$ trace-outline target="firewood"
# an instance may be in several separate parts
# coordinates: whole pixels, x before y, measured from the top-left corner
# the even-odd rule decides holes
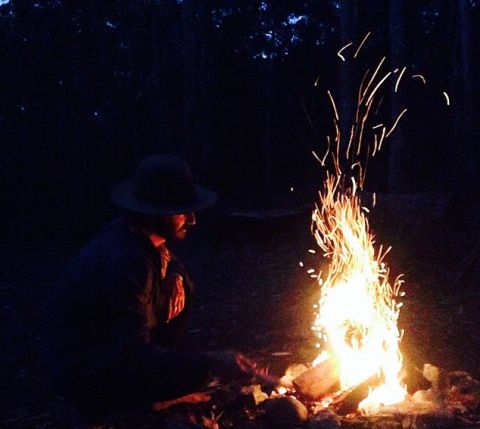
[[[308,370],[307,366],[306,366],[302,364],[292,364],[287,368],[283,377],[281,377],[279,381],[281,385],[288,388],[292,388],[293,386],[293,380],[295,379]]]
[[[211,401],[211,397],[209,394],[202,392],[198,392],[189,394],[182,397],[171,400],[155,402],[151,405],[152,411],[160,411],[165,410],[175,405],[182,404],[194,404]]]
[[[261,385],[251,385],[242,387],[240,391],[242,399],[242,402],[245,402],[245,405],[256,406],[268,399],[268,395],[262,391]]]
[[[339,378],[338,367],[334,359],[327,359],[308,370],[293,380],[293,384],[298,392],[302,395],[311,399],[316,399],[326,394],[335,390],[338,386]]]
[[[378,384],[380,380],[379,374],[375,374],[357,386],[344,393],[343,397],[337,410],[338,415],[345,415],[356,412],[357,409],[360,402],[365,399],[368,395],[370,386],[374,386]]]

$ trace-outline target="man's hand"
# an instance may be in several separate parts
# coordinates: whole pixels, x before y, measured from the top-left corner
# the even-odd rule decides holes
[[[179,315],[183,310],[185,306],[185,302],[186,296],[184,287],[183,282],[183,277],[176,273],[168,275],[165,280],[169,298],[168,306],[168,310],[167,323]]]
[[[184,404],[196,404],[205,402],[209,402],[211,400],[211,396],[203,392],[192,393],[172,400],[162,401],[156,402],[152,404],[152,411],[159,411],[167,409],[173,405]]]
[[[236,378],[257,378],[266,383],[275,385],[279,382],[276,378],[269,376],[265,370],[260,368],[254,361],[246,357],[240,353],[229,351],[224,351],[222,352],[216,352],[208,353],[209,357],[211,358],[214,366],[213,371],[216,375],[220,375],[229,379]]]

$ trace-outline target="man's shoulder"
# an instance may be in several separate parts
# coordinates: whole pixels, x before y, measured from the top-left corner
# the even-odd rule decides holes
[[[114,219],[105,225],[94,239],[87,244],[82,250],[80,254],[80,259],[101,261],[114,264],[119,267],[142,261],[154,261],[155,255],[154,250],[146,237],[132,230],[129,226],[127,219],[120,217]]]

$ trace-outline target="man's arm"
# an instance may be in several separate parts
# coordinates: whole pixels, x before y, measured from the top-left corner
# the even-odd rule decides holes
[[[206,382],[211,365],[211,358],[203,353],[187,352],[181,352],[158,347],[151,337],[152,328],[155,324],[155,317],[152,305],[152,295],[154,288],[154,284],[158,279],[158,275],[149,262],[141,259],[136,259],[121,263],[116,274],[116,283],[109,300],[111,327],[111,335],[117,361],[125,362],[129,367],[138,368],[139,377],[146,372],[150,380],[149,384],[157,382],[165,385],[157,387],[166,389],[165,384],[172,384],[167,379],[169,374],[175,380],[175,394],[184,394],[198,389]]]
[[[112,313],[113,320],[112,327],[120,362],[123,362],[123,366],[134,373],[133,378],[145,378],[145,384],[149,386],[156,386],[158,390],[153,400],[161,400],[184,395],[202,388],[205,384],[210,373],[217,375],[223,375],[229,378],[251,377],[255,375],[262,376],[257,371],[255,364],[247,359],[241,354],[233,352],[185,352],[157,347],[150,336],[151,324],[150,316],[151,294],[156,274],[153,268],[144,261],[139,260],[123,265],[124,276],[118,279],[118,293],[113,301],[115,306]]]

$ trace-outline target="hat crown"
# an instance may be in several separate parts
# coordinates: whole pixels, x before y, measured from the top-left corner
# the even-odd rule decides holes
[[[187,163],[178,157],[170,155],[153,155],[142,160],[137,169],[134,177],[133,186],[133,193],[139,199],[154,203],[172,204],[189,203],[195,199],[195,188],[191,172]]]
[[[194,184],[189,165],[179,157],[168,155],[157,154],[144,159],[140,163],[133,178],[124,181],[114,186],[111,191],[111,200],[118,206],[131,212],[155,215],[171,215],[191,212],[208,207],[216,202],[217,198],[215,192],[205,187]]]

